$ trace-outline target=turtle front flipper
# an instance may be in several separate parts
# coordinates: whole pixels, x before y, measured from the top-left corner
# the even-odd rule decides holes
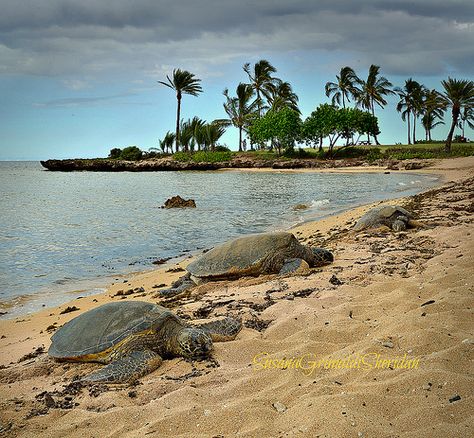
[[[80,380],[85,383],[116,383],[114,384],[130,383],[147,374],[152,372],[160,366],[162,362],[161,356],[150,350],[145,350],[141,351],[134,351],[113,361],[98,371]]]
[[[171,297],[179,294],[197,285],[191,278],[190,274],[188,273],[171,284],[171,288],[159,291],[159,294],[164,297]]]
[[[196,324],[196,328],[197,327],[205,331],[210,335],[213,342],[221,342],[233,340],[237,335],[240,331],[242,327],[241,321],[229,317],[225,317],[220,319],[204,323]]]

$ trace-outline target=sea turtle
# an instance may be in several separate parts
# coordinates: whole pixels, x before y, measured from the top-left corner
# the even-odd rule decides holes
[[[122,301],[105,304],[81,314],[64,325],[52,337],[52,344],[48,352],[50,356],[60,361],[95,362],[106,364],[106,366],[82,379],[86,383],[98,382],[109,383],[129,383],[161,366],[163,358],[182,356],[188,358],[206,358],[213,348],[213,341],[225,341],[234,339],[242,327],[240,322],[228,317],[194,326],[186,322],[164,307],[150,303],[138,301]]]
[[[359,231],[370,228],[374,228],[382,226],[386,226],[396,231],[402,231],[409,227],[413,227],[419,224],[413,220],[413,215],[405,209],[399,206],[384,205],[384,206],[377,207],[370,210],[361,217],[354,226],[354,231]]]
[[[171,296],[184,291],[198,284],[209,281],[234,279],[244,276],[256,276],[264,274],[284,274],[301,271],[312,267],[321,266],[331,263],[334,258],[330,251],[320,248],[313,248],[300,244],[293,234],[286,232],[273,232],[275,233],[254,234],[235,239],[218,246],[209,251],[187,266],[188,273],[173,283],[171,288],[160,292],[162,296]]]

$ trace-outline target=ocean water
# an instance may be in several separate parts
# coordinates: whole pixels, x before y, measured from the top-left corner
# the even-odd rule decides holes
[[[413,194],[436,184],[437,177],[393,172],[389,174],[348,174],[227,171],[223,172],[162,172],[128,173],[77,172],[67,173],[46,171],[36,162],[0,162],[0,310],[9,312],[2,317],[10,317],[66,302],[75,297],[100,292],[112,279],[122,279],[127,273],[154,268],[152,261],[161,258],[183,256],[244,234],[286,229],[298,223],[326,216],[364,203]],[[160,209],[166,199],[177,194],[183,197],[196,199],[197,209]],[[292,207],[301,202],[311,207],[303,211],[295,211]]]

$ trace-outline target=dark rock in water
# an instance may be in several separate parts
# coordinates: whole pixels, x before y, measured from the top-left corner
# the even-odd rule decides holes
[[[309,208],[310,207],[306,204],[304,204],[300,203],[302,204],[297,204],[293,206],[293,210],[297,211],[300,210],[305,210]]]
[[[196,208],[196,204],[194,200],[192,199],[185,200],[178,195],[171,198],[167,200],[162,208],[186,208],[184,207]]]

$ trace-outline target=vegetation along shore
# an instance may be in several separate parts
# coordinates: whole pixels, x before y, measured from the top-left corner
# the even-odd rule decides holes
[[[442,91],[429,89],[412,78],[406,80],[404,86],[395,86],[381,72],[380,66],[370,65],[366,79],[360,78],[350,66],[342,67],[334,82],[330,81],[325,84],[325,93],[331,103],[321,103],[304,120],[298,105],[299,100],[291,84],[276,76],[277,69],[267,60],[260,60],[253,65],[246,63],[243,68],[247,81],[238,84],[233,96],[226,87],[223,92],[226,117],[208,122],[197,115],[186,120],[181,117],[183,95],[197,96],[203,91],[199,79],[191,72],[177,68],[163,81],[157,81],[176,93],[177,110],[175,130],[166,132],[157,146],[143,152],[138,146],[116,147],[111,149],[108,159],[78,160],[47,160],[40,163],[50,170],[97,170],[112,171],[135,170],[209,170],[231,167],[323,167],[318,161],[338,160],[354,157],[369,162],[386,159],[415,158],[437,158],[472,155],[474,148],[466,137],[466,129],[474,129],[474,80],[448,78],[441,82]],[[388,103],[386,98],[392,95],[399,97],[396,107],[407,127],[407,146],[380,147],[378,138],[381,131],[375,108],[383,109]],[[238,129],[238,152],[232,152],[228,145],[220,144],[220,139],[229,126]],[[432,129],[445,123],[445,116],[451,114],[445,141],[432,140]],[[296,159],[314,160],[316,164],[301,161],[288,165],[283,162]],[[417,127],[424,131],[424,140],[417,139]]]

